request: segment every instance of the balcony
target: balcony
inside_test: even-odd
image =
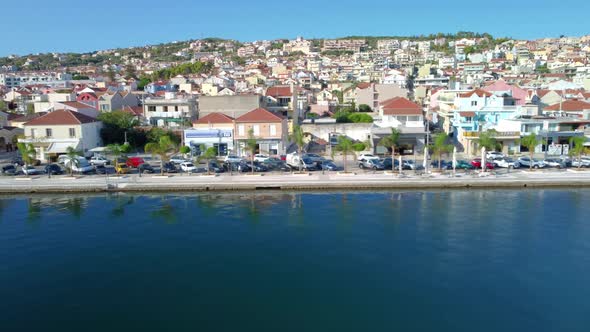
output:
[[[521,134],[521,132],[515,131],[503,131],[501,132],[497,132],[495,137],[498,138],[520,138]],[[465,131],[461,134],[466,138],[479,138],[480,132],[476,131]]]

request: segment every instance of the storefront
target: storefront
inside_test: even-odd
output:
[[[234,152],[233,129],[188,129],[184,131],[184,145],[190,147],[196,152],[202,152],[200,147],[204,145],[205,149],[212,147],[216,148],[220,157],[228,154]]]

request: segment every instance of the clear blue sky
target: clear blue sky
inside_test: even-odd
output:
[[[590,11],[590,1],[586,0],[527,0],[498,2],[492,1],[455,0],[447,1],[434,0],[410,1],[380,0],[356,1],[342,0],[336,3],[318,0],[276,1],[259,0],[229,1],[198,1],[192,0],[158,1],[112,0],[92,1],[40,0],[18,1],[3,1],[0,25],[0,56],[41,52],[91,51],[109,48],[124,47],[206,37],[220,37],[246,41],[260,39],[291,38],[301,35],[307,38],[327,38],[351,35],[409,35],[463,31],[488,32],[495,36],[508,36],[531,39],[543,37],[590,34],[590,26],[587,22]]]

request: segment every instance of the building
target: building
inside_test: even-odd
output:
[[[98,120],[80,113],[67,110],[57,110],[35,118],[23,124],[25,137],[17,141],[24,143],[31,143],[35,147],[36,153],[36,158],[43,162],[51,162],[56,161],[58,156],[65,153],[68,147],[72,147],[86,155],[88,154],[89,150],[102,145],[100,134],[102,123]]]
[[[371,129],[371,138],[376,153],[385,153],[386,148],[379,146],[379,141],[384,137],[391,134],[391,128],[395,128],[401,132],[399,143],[399,153],[404,154],[412,154],[423,148],[426,134],[424,122],[424,114],[420,105],[412,102],[404,97],[397,97],[384,101],[379,106],[379,117],[375,120],[374,125]]]
[[[228,116],[234,119],[243,115],[254,109],[265,107],[264,99],[262,96],[254,94],[250,94],[248,95],[218,96],[200,96],[198,101],[199,111],[199,117],[203,117],[213,113],[220,113]]]
[[[288,139],[288,124],[286,118],[262,108],[258,108],[247,113],[235,119],[235,137],[237,144],[238,155],[247,156],[246,142],[249,138],[249,132],[251,129],[257,142],[256,153],[262,153],[272,155],[284,154],[286,150],[286,143]]]
[[[175,93],[167,92],[163,98],[159,97],[150,97],[144,100],[143,108],[144,112],[144,117],[150,125],[161,127],[179,127],[186,126],[198,117],[198,110],[196,97],[191,95],[178,95]]]
[[[385,101],[398,97],[407,97],[408,91],[396,84],[386,84],[364,83],[359,83],[354,91],[354,100],[357,106],[364,104],[370,106],[375,111],[379,110],[379,105]]]
[[[67,85],[67,81],[72,80],[72,75],[65,73],[55,73],[4,73],[0,74],[0,85],[3,85],[9,88],[19,87],[21,86],[37,84],[42,84],[52,86],[59,86],[64,87]]]
[[[221,113],[211,113],[193,122],[193,128],[184,130],[184,144],[190,147],[194,150],[200,149],[203,144],[205,148],[214,147],[217,151],[219,156],[223,156],[231,153],[235,153],[234,140],[234,119],[231,117]]]
[[[324,40],[323,47],[323,51],[344,51],[359,52],[365,49],[367,45],[366,40],[362,39],[338,39],[334,40]]]

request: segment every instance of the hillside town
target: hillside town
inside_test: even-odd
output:
[[[411,38],[354,37],[330,40],[304,39],[242,42],[212,38],[152,46],[100,51],[84,54],[41,54],[0,58],[0,151],[10,153],[21,143],[31,144],[40,163],[53,163],[71,147],[84,155],[110,144],[130,144],[134,151],[142,152],[156,129],[173,135],[194,154],[204,153],[203,149],[214,148],[218,157],[230,155],[244,158],[256,154],[279,157],[302,149],[309,154],[332,155],[340,137],[345,137],[358,146],[359,153],[387,156],[393,153],[403,156],[421,155],[442,135],[447,144],[466,156],[479,156],[482,135],[492,136],[497,144],[494,149],[506,156],[516,156],[530,152],[556,157],[567,157],[573,148],[572,137],[583,137],[585,143],[590,135],[590,36],[549,38],[534,40],[497,39],[487,34],[460,33]],[[134,122],[113,135],[115,114]],[[382,142],[393,130],[400,134],[394,151]],[[304,133],[305,147],[298,147],[292,136],[297,127]],[[533,146],[523,144],[523,139],[531,134],[537,138]],[[248,140],[256,139],[256,149],[248,149]]]

